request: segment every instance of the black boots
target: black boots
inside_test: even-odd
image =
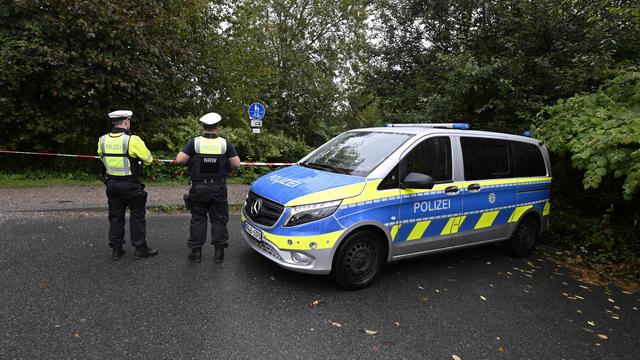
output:
[[[113,248],[111,260],[120,260],[122,257],[124,253],[124,248],[123,250],[122,246],[118,246]]]
[[[216,247],[215,250],[215,256],[214,254],[215,262],[217,263],[221,263],[224,259],[224,247]]]
[[[201,262],[202,254],[202,248],[193,248],[192,247],[191,252],[188,256],[188,258],[190,262],[199,263]],[[215,253],[214,258],[216,263],[220,263],[223,261],[224,257],[224,248],[220,247],[221,248],[215,248]]]
[[[137,248],[136,247],[135,256],[136,259],[140,259],[149,257],[154,256],[158,254],[158,250],[156,249],[152,249],[146,246],[142,246]]]
[[[200,248],[193,248],[192,247],[191,252],[188,257],[189,261],[197,263],[200,263],[201,261],[202,253],[202,249]]]

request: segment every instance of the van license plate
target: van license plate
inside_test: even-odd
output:
[[[255,239],[260,242],[262,241],[262,234],[261,230],[257,229],[249,224],[245,222],[245,231]]]

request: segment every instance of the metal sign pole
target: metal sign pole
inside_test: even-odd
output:
[[[258,135],[262,126],[262,119],[264,118],[266,111],[263,104],[255,102],[248,106],[248,112],[250,121],[250,125],[252,129],[252,133],[255,134],[255,139],[254,143],[256,147],[255,150],[256,161],[260,161],[260,147],[258,143]]]

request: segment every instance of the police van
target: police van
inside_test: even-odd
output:
[[[244,238],[254,250],[283,267],[304,273],[331,274],[338,284],[349,289],[362,288],[373,281],[384,264],[403,259],[484,244],[502,242],[511,254],[521,256],[528,254],[549,222],[551,170],[547,149],[541,141],[524,136],[469,130],[469,124],[456,123],[452,124],[390,124],[386,127],[358,129],[344,132],[318,148],[294,165],[268,174],[256,180],[251,186],[241,216]]]

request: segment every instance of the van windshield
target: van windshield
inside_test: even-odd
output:
[[[355,132],[346,132],[334,138],[323,145],[300,165],[306,167],[339,173],[365,177],[402,144],[414,135],[410,134],[377,132],[357,131]]]

